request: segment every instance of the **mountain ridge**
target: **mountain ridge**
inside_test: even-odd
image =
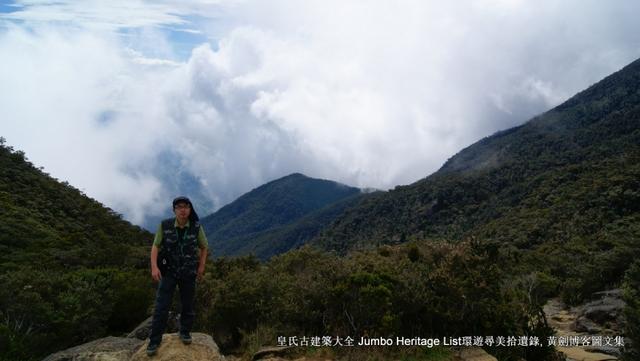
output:
[[[522,125],[496,133],[465,148],[445,162],[438,171],[409,185],[399,186],[380,196],[361,203],[358,210],[347,210],[347,217],[338,219],[334,228],[323,231],[316,242],[325,243],[324,247],[347,249],[346,243],[360,242],[389,243],[405,234],[417,237],[444,237],[463,238],[474,226],[470,224],[457,224],[447,220],[461,220],[470,215],[477,215],[485,203],[506,192],[514,192],[513,205],[528,193],[523,187],[523,182],[529,182],[547,171],[591,162],[595,164],[605,159],[627,156],[631,162],[638,147],[638,120],[640,112],[640,60],[637,60],[619,71],[586,89],[557,107],[534,118]],[[458,206],[462,204],[477,207],[462,215]],[[494,218],[491,214],[474,223],[480,223]]]
[[[518,257],[518,269],[527,270],[536,269],[554,282],[567,303],[579,302],[596,291],[619,286],[632,260],[640,256],[640,156],[640,59],[632,63],[561,104],[521,125],[489,136],[465,148],[449,160],[436,172],[409,185],[399,186],[348,209],[328,227],[322,230],[310,243],[323,249],[336,251],[343,255],[356,250],[421,240],[447,240],[458,242],[469,238],[490,241]]]
[[[153,290],[149,286],[149,251],[152,234],[124,220],[121,215],[86,195],[66,182],[61,182],[47,174],[27,160],[24,153],[4,144],[4,138],[0,137],[0,285],[0,359],[31,360],[55,350],[112,333],[128,330],[143,319],[153,299]]]
[[[359,188],[352,187],[333,181],[308,177],[300,173],[294,173],[268,182],[244,194],[234,201],[201,220],[209,239],[213,256],[244,255],[253,253],[263,260],[276,254],[301,245],[335,217],[348,205],[356,201],[362,192]],[[268,249],[273,244],[278,251]]]

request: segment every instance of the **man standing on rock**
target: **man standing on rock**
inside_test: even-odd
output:
[[[199,223],[199,219],[190,200],[186,196],[173,199],[173,210],[176,218],[170,218],[162,221],[157,230],[151,252],[151,273],[154,280],[160,282],[157,291],[151,331],[147,352],[149,356],[154,355],[159,347],[167,322],[169,309],[176,285],[179,289],[181,304],[179,336],[183,344],[190,344],[192,340],[190,334],[195,316],[194,303],[196,279],[200,280],[204,273],[206,260],[208,252],[208,243],[203,229]]]

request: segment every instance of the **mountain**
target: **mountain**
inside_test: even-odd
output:
[[[139,259],[152,234],[122,219],[121,215],[90,198],[66,182],[60,182],[37,168],[25,158],[24,153],[4,145],[4,139],[0,137],[0,252],[0,264],[3,271],[13,270],[27,264],[31,267],[47,269],[66,269],[78,267],[87,267],[116,265],[120,266],[147,267],[146,259]]]
[[[349,335],[355,337],[419,337],[456,339],[462,335],[525,335],[542,343],[537,347],[485,345],[485,349],[500,359],[558,360],[560,356],[545,341],[553,335],[542,307],[548,298],[559,294],[572,304],[603,289],[622,286],[628,328],[625,335],[637,346],[640,309],[640,115],[640,61],[635,62],[557,107],[520,126],[487,137],[450,158],[439,171],[415,183],[360,197],[357,189],[296,174],[262,185],[204,220],[214,250],[239,243],[236,249],[274,249],[276,240],[295,240],[320,231],[310,243],[345,254],[344,258],[306,245],[259,262],[253,257],[220,258],[208,263],[208,270],[198,287],[196,326],[200,331],[212,335],[228,351],[272,343],[281,335]],[[28,163],[22,154],[2,145],[0,152],[0,265],[0,359],[34,360],[39,355],[124,330],[138,316],[144,316],[152,298],[147,265],[150,234],[121,220],[120,216],[66,184],[57,182]],[[416,348],[419,355],[397,354],[397,348],[375,348],[370,358],[443,358],[441,348]],[[351,354],[351,349],[333,347],[332,351]]]
[[[149,285],[148,258],[152,234],[123,220],[121,216],[65,182],[60,182],[37,168],[27,160],[24,153],[4,144],[4,138],[0,137],[0,285],[0,359],[39,359],[53,351],[112,333],[128,330],[145,318],[153,297],[153,290]]]
[[[243,195],[233,202],[201,220],[210,243],[212,254],[217,257],[222,256],[254,254],[260,258],[265,259],[298,246],[315,236],[320,229],[326,226],[346,208],[358,202],[362,194],[360,189],[331,181],[311,178],[297,172],[263,185]]]
[[[348,210],[311,243],[344,253],[354,249],[371,248],[377,245],[401,243],[408,240],[438,239],[461,240],[471,237],[493,240],[500,248],[509,250],[519,257],[518,264],[524,269],[537,269],[559,280],[570,281],[561,287],[569,298],[578,299],[620,281],[631,260],[640,255],[640,100],[640,59],[576,95],[559,106],[516,127],[494,134],[464,149],[450,159],[435,173],[421,180],[366,199]]]

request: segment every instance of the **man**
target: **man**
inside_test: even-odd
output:
[[[166,327],[169,308],[176,286],[179,288],[181,302],[180,325],[179,333],[181,341],[185,344],[190,344],[192,340],[190,334],[195,315],[194,304],[196,279],[201,280],[205,270],[205,264],[208,252],[206,236],[191,202],[188,198],[183,196],[173,199],[173,210],[176,218],[170,218],[162,221],[157,230],[151,252],[151,274],[153,279],[160,282],[157,291],[150,338],[146,353],[150,356],[155,354],[162,340],[162,336]]]

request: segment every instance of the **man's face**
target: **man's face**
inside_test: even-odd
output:
[[[181,219],[185,219],[189,217],[191,210],[190,205],[184,202],[180,202],[176,204],[174,208],[174,212],[177,218]]]

